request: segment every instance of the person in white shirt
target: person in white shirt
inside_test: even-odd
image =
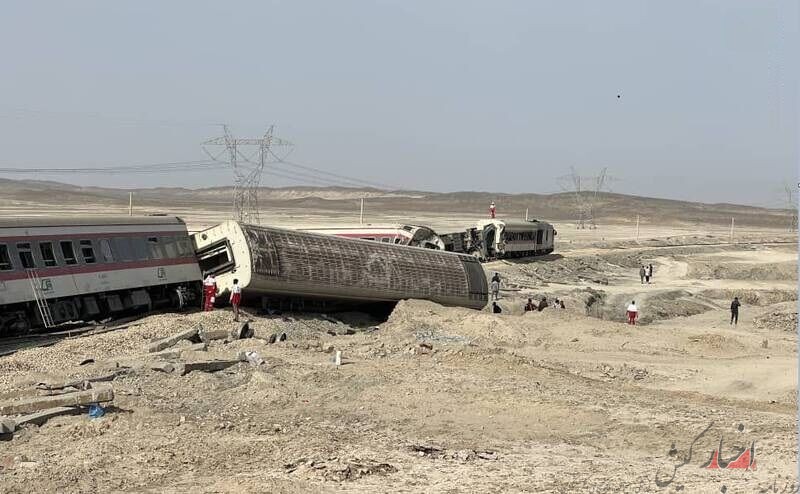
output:
[[[626,311],[628,319],[628,324],[635,325],[635,322],[638,317],[638,308],[633,300],[629,306],[628,306]]]
[[[241,288],[238,283],[240,283],[238,279],[233,279],[233,285],[231,288],[230,302],[233,310],[234,316],[234,321],[239,322],[239,308],[241,301]]]

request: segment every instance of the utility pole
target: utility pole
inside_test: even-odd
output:
[[[269,127],[262,138],[237,138],[233,137],[227,126],[223,125],[224,136],[209,139],[202,143],[202,149],[212,160],[229,165],[234,171],[234,188],[233,211],[234,217],[239,221],[254,224],[260,224],[260,219],[258,201],[258,194],[263,170],[268,163],[273,162],[273,157],[280,161],[272,149],[278,146],[293,146],[290,142],[278,138],[273,135],[274,125]],[[227,153],[227,160],[222,159]],[[217,153],[211,152],[220,148]]]
[[[133,210],[133,192],[129,192],[129,216],[132,216]]]
[[[639,239],[639,231],[640,219],[640,215],[637,214],[636,219],[636,241],[640,240]]]
[[[360,201],[360,224],[363,224],[364,206],[364,198],[362,197]]]
[[[525,215],[525,221],[529,221],[529,208],[526,208]]]
[[[733,243],[734,241],[734,230],[735,218],[733,217],[731,218],[730,235],[730,243]]]

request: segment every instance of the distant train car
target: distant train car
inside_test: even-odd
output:
[[[478,222],[476,226],[465,231],[442,235],[440,236],[445,244],[445,250],[470,254],[482,260],[488,260],[504,258],[529,257],[550,254],[554,249],[554,239],[557,233],[550,223],[537,221],[491,219]]]
[[[444,250],[444,244],[437,234],[430,228],[423,226],[402,224],[380,225],[366,224],[368,225],[337,226],[305,228],[301,230],[310,232],[364,240],[368,240],[401,245],[420,247],[437,250]]]
[[[179,303],[197,288],[201,278],[186,226],[181,219],[173,217],[97,217],[75,218],[41,217],[0,219],[0,336],[21,332],[36,326],[50,326],[67,321],[96,319],[131,309],[145,309]]]
[[[202,273],[214,273],[221,292],[229,291],[234,279],[238,279],[246,300],[266,297],[310,299],[349,302],[392,302],[410,298],[426,299],[445,305],[482,309],[488,301],[487,283],[483,268],[474,257],[380,242],[369,242],[307,232],[257,226],[230,221],[192,235]]]

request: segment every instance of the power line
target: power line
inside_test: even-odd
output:
[[[9,174],[60,174],[67,173],[90,174],[142,173],[167,173],[175,171],[184,171],[205,170],[218,167],[219,164],[210,160],[196,160],[192,161],[185,161],[126,165],[110,165],[98,167],[65,167],[61,168],[47,167],[0,167],[0,173]]]

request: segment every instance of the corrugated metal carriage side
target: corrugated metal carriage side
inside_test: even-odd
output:
[[[389,302],[409,298],[427,299],[448,305],[482,308],[487,300],[487,289],[482,267],[471,257],[431,250],[355,240],[332,236],[229,222],[196,235],[201,263],[205,269],[215,269],[203,262],[204,251],[210,252],[224,240],[228,243],[227,250],[235,259],[216,259],[215,264],[229,266],[217,272],[217,283],[226,290],[234,278],[238,278],[247,293],[268,296],[282,296],[364,302]]]
[[[199,283],[200,274],[185,224],[176,217],[97,217],[75,218],[41,217],[0,219],[0,335],[23,331],[31,327],[54,324],[66,321],[94,319],[136,308],[146,309],[155,306],[172,304],[192,294],[191,286]],[[178,287],[186,288],[181,296],[175,291]]]

